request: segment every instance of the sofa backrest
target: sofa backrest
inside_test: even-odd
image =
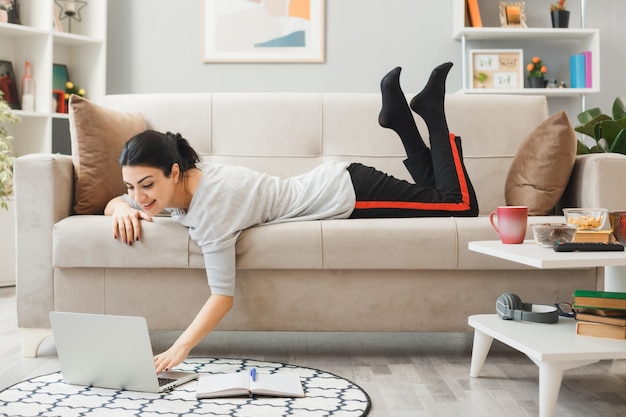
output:
[[[402,145],[393,131],[380,127],[377,121],[381,103],[380,94],[370,93],[180,93],[176,94],[147,94],[109,95],[104,98],[103,105],[116,110],[141,112],[152,130],[180,132],[202,156],[205,160],[246,166],[275,175],[290,176],[305,172],[328,158],[366,163],[402,179],[411,180],[402,163],[405,156]],[[504,184],[509,166],[519,145],[532,130],[548,116],[546,96],[492,95],[467,95],[455,94],[446,96],[447,121],[451,131],[462,137],[465,163],[478,197],[481,215],[504,203]],[[427,142],[428,131],[419,116],[415,116],[420,131]]]

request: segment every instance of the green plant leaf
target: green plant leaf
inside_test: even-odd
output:
[[[581,125],[575,127],[575,131],[582,133],[595,139],[599,139],[594,130],[597,125],[601,122],[609,120],[612,120],[611,117],[605,114],[600,114],[595,117],[589,121]]]
[[[617,135],[611,146],[610,151],[611,152],[617,153],[624,154],[626,155],[626,129],[622,129]]]
[[[598,153],[604,153],[609,152],[610,147],[609,146],[608,142],[604,138],[600,138],[597,142],[598,149]]]
[[[589,109],[583,112],[579,113],[577,117],[579,121],[581,124],[585,124],[593,121],[594,119],[602,114],[602,112],[599,108],[595,108]]]
[[[614,102],[612,107],[613,119],[616,120],[622,119],[626,117],[626,106],[625,106],[621,97],[617,97]]]
[[[576,154],[579,155],[583,155],[592,153],[590,148],[579,140],[577,140],[577,147]]]
[[[602,138],[606,139],[610,147],[613,143],[618,134],[624,129],[626,129],[626,118],[614,121],[612,120],[605,121],[598,123],[599,132],[593,132],[596,133],[596,138]]]

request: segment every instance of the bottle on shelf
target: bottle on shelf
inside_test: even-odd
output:
[[[22,93],[22,110],[27,111],[34,111],[34,80],[32,74],[32,69],[30,61],[26,60],[25,65],[25,71],[21,81]]]

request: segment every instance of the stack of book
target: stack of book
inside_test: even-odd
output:
[[[620,292],[591,291],[587,290],[576,290],[574,294],[574,300],[573,307],[577,311],[576,318],[576,333],[582,335],[619,339],[626,339],[626,293]]]

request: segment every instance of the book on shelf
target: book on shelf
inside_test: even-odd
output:
[[[576,231],[574,238],[574,242],[590,242],[607,243],[611,243],[614,241],[613,236],[611,230],[600,230],[596,231]]]
[[[588,88],[592,88],[592,60],[591,56],[592,52],[590,51],[583,51],[582,54],[584,58],[585,72],[585,87]]]
[[[584,55],[580,54],[570,56],[570,88],[585,88],[585,62]]]
[[[573,295],[574,299],[573,307],[579,309],[595,309],[618,310],[626,310],[626,293],[622,292],[611,292],[588,290],[576,290]]]
[[[599,323],[580,321],[576,321],[576,334],[589,336],[609,338],[618,339],[626,339],[626,327]]]
[[[255,395],[275,397],[305,397],[300,377],[293,375],[282,375],[274,374],[256,373],[253,378],[249,372],[236,372],[234,373],[216,374],[204,375],[200,377],[197,385],[196,394],[197,399],[236,397],[244,396],[251,397]]]
[[[472,27],[483,27],[482,21],[479,9],[478,0],[466,0],[467,13],[469,17],[469,22]]]

